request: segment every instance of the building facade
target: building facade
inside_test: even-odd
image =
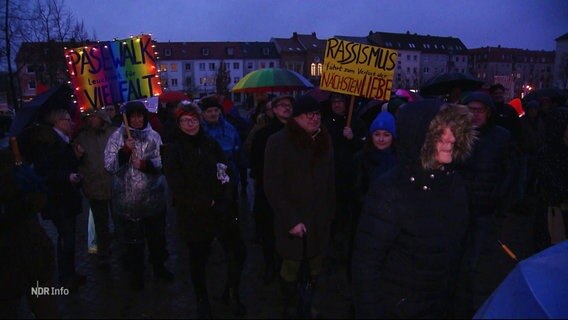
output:
[[[554,67],[554,86],[555,86],[561,89],[568,89],[568,33],[567,33],[555,39],[556,43],[556,51]]]
[[[507,89],[509,98],[520,97],[527,93],[530,90],[549,87],[553,85],[553,74],[555,51],[536,51],[519,49],[505,48],[499,47],[488,47],[469,49],[469,59],[470,63],[469,68],[472,74],[490,85],[497,83],[503,84]]]

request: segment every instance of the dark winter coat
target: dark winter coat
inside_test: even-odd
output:
[[[395,166],[397,162],[397,159],[394,150],[392,146],[384,150],[380,150],[374,147],[365,148],[356,154],[354,158],[356,170],[355,183],[358,199],[362,201],[367,193],[370,185],[380,177]],[[368,141],[369,144],[372,144],[372,141]]]
[[[40,286],[52,283],[55,275],[55,253],[52,242],[38,221],[37,213],[45,203],[45,188],[40,178],[35,175],[32,168],[25,164],[21,166],[15,166],[12,153],[6,150],[0,150],[0,262],[0,281],[2,288],[0,295],[0,300],[19,299],[22,295],[30,293],[30,288],[35,287],[38,281]]]
[[[357,318],[400,318],[443,317],[448,310],[457,272],[468,221],[468,210],[465,186],[460,176],[448,165],[440,169],[428,169],[435,156],[436,143],[442,132],[437,124],[454,120],[453,131],[457,139],[454,149],[454,158],[463,158],[469,151],[473,138],[469,113],[464,106],[450,105],[441,109],[438,101],[426,100],[409,104],[399,110],[397,126],[400,130],[397,142],[398,165],[374,183],[369,191],[360,220],[356,236],[352,264],[353,294]]]
[[[475,216],[482,215],[491,215],[505,197],[510,190],[513,172],[512,170],[511,157],[513,153],[510,133],[505,129],[499,126],[489,124],[478,130],[478,138],[474,143],[471,154],[461,163],[457,165],[456,169],[462,176],[465,182],[469,200],[471,214]]]
[[[568,108],[564,107],[557,107],[551,111],[546,124],[546,145],[539,150],[537,154],[537,175],[539,182],[540,188],[546,201],[552,206],[557,206],[563,203],[568,203],[568,146],[564,139],[564,135],[568,125]]]
[[[63,140],[53,128],[44,128],[34,139],[36,138],[34,166],[36,172],[40,177],[44,178],[48,189],[46,206],[42,211],[43,218],[54,220],[73,215],[77,215],[82,212],[82,203],[79,184],[72,184],[69,180],[70,173],[77,173],[79,162],[75,155],[72,145]]]
[[[257,186],[262,186],[263,175],[264,165],[264,156],[267,142],[269,137],[282,129],[285,125],[276,117],[272,118],[266,126],[256,132],[252,140],[250,156],[251,177],[255,179]]]
[[[292,119],[287,122],[285,128],[269,137],[265,153],[264,182],[265,193],[274,212],[274,228],[277,251],[282,258],[300,261],[302,257],[302,239],[291,236],[288,232],[299,223],[304,223],[307,229],[307,249],[309,258],[322,254],[329,244],[330,236],[330,225],[335,209],[335,191],[333,165],[333,150],[328,132],[323,126],[314,140]]]
[[[104,122],[103,127],[95,129],[87,125],[83,128],[74,141],[74,144],[78,144],[82,146],[85,151],[84,156],[80,159],[79,172],[82,177],[82,189],[85,196],[90,199],[107,200],[111,199],[112,176],[104,167],[104,151],[110,135],[118,128],[111,125],[104,111],[97,111],[102,113],[107,121]]]
[[[349,140],[344,137],[343,133],[347,120],[347,116],[337,115],[331,111],[329,116],[325,118],[323,122],[327,129],[332,139],[334,154],[335,174],[337,197],[346,200],[351,199],[355,196],[354,181],[356,168],[354,160],[354,155],[362,148],[365,141],[366,129],[362,121],[356,118],[352,119],[351,128],[353,132],[353,139]]]
[[[231,196],[229,184],[222,184],[217,178],[217,164],[222,163],[227,165],[227,161],[218,143],[208,135],[200,131],[195,137],[180,133],[176,141],[170,144],[165,155],[164,170],[173,199],[173,204],[176,210],[177,220],[180,236],[185,242],[200,242],[212,240],[214,236],[220,234],[233,218],[228,205]],[[212,201],[215,201],[215,206],[211,207]]]

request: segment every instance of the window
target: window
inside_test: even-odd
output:
[[[316,75],[316,65],[315,63],[311,63],[310,68],[310,75],[313,77],[317,76]]]
[[[186,63],[185,65],[185,69],[186,71],[190,71],[191,69],[191,64],[190,63]]]
[[[252,69],[253,67],[253,63],[252,62],[248,62],[247,67],[247,69]]]
[[[215,63],[209,63],[209,70],[215,70]]]
[[[410,55],[407,55],[407,61],[411,60],[410,59]]]
[[[272,68],[274,67],[274,62],[269,62],[269,67]]]
[[[233,79],[233,83],[235,83],[235,84],[239,82],[240,78],[239,80],[239,77],[234,77]]]
[[[36,84],[35,80],[29,80],[28,83],[28,89],[36,89]]]
[[[233,65],[233,69],[237,70],[240,69],[240,64],[238,62],[234,62]]]
[[[177,64],[171,64],[171,71],[173,72],[177,72]]]
[[[234,55],[234,48],[230,47],[232,48],[227,48],[227,55],[231,56]]]
[[[44,67],[41,65],[28,65],[27,68],[27,73],[33,73],[37,72],[40,73],[44,72]]]
[[[407,73],[410,73],[410,67],[407,67]]]
[[[429,68],[428,67],[424,67],[423,70],[424,73],[429,73]]]
[[[228,70],[230,69],[230,63],[224,63],[225,69]]]
[[[413,70],[413,72],[416,76],[417,72],[417,67],[414,67]]]
[[[269,48],[265,47],[262,49],[262,52],[264,56],[268,56],[270,53],[270,52]]]
[[[199,70],[201,71],[205,71],[205,63],[200,63],[199,66]]]
[[[172,78],[174,79],[171,79],[171,82],[172,86],[177,86],[178,84],[178,80],[176,78]]]
[[[168,57],[171,56],[171,49],[169,48],[165,48],[164,51],[164,56]]]
[[[417,55],[414,55],[414,61],[417,61]]]
[[[322,72],[322,63],[318,63],[317,68],[318,68],[317,73],[318,76],[321,76]]]
[[[208,56],[209,54],[209,49],[207,48],[202,48],[202,49],[201,51],[203,56]]]
[[[163,72],[167,72],[167,64],[161,64],[160,67],[160,71]]]
[[[266,63],[265,62],[261,62],[260,65],[261,70],[262,68],[266,68]]]

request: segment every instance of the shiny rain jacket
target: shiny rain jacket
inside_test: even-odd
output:
[[[112,193],[112,203],[114,212],[121,218],[136,221],[144,217],[160,214],[166,209],[166,202],[164,190],[165,180],[161,174],[162,164],[160,154],[160,146],[162,142],[159,134],[148,125],[144,128],[139,130],[130,128],[131,134],[135,141],[135,152],[137,157],[147,161],[147,170],[143,171],[133,168],[130,161],[123,163],[119,163],[119,151],[125,145],[126,133],[123,125],[111,135],[107,143],[104,154],[104,161],[105,169],[113,174]]]

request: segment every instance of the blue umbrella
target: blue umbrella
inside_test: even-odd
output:
[[[568,241],[564,241],[522,261],[517,265],[475,314],[474,319],[517,318],[568,318]]]

